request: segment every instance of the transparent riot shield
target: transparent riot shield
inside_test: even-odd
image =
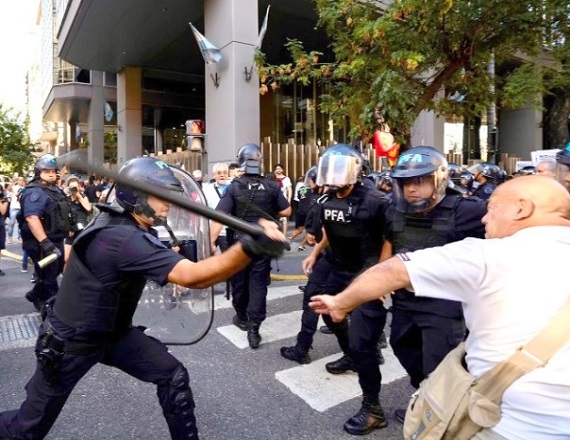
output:
[[[148,282],[143,292],[133,319],[133,324],[146,327],[145,333],[158,339],[167,344],[176,345],[182,345],[193,344],[207,334],[213,320],[213,287],[202,289],[189,289],[175,284],[169,283],[162,287],[153,282]],[[209,225],[208,219],[171,204],[168,217],[168,224],[176,239],[184,244],[191,260],[199,261],[210,256]],[[176,167],[171,166],[172,170],[181,183],[185,194],[194,201],[207,205],[206,200],[201,189],[188,173]],[[165,227],[158,225],[157,230],[161,241],[168,242],[172,241],[172,237]]]
[[[135,314],[133,318],[133,325],[146,327],[145,333],[169,345],[187,345],[195,343],[207,334],[213,320],[213,287],[204,289],[189,289],[175,284],[169,283],[162,287],[154,282],[148,281],[144,289]],[[200,261],[210,255],[209,222],[207,218],[181,208],[172,204],[169,211],[168,224],[176,240],[183,244],[190,259]],[[188,173],[171,165],[172,170],[181,183],[186,196],[196,202],[207,205],[204,195],[201,189]],[[167,229],[161,225],[154,228],[158,231],[160,241],[167,243],[173,242],[173,238]],[[114,191],[107,196],[107,202],[113,201],[114,197]]]

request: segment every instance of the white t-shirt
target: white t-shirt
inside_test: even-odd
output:
[[[225,190],[221,188],[215,183],[211,183],[203,184],[202,189],[207,202],[208,206],[214,209],[218,206],[219,201]],[[227,232],[227,227],[224,226],[220,232],[219,236],[226,236]]]
[[[570,296],[570,283],[568,279],[568,257],[570,253],[570,227],[545,226],[526,228],[507,238],[482,240],[470,238],[441,247],[422,250],[407,254],[407,258],[402,258],[406,266],[416,295],[462,301],[466,324],[470,331],[466,344],[466,361],[470,372],[478,377],[515,352],[518,347],[526,343],[542,330],[563,306]],[[570,440],[570,342],[564,347],[554,355],[545,367],[536,369],[517,380],[505,391],[501,405],[502,419],[492,430],[511,440]]]
[[[21,205],[19,200],[18,199],[18,194],[22,188],[22,187],[16,184],[12,186],[12,189],[10,195],[10,210],[12,210],[21,209]]]
[[[280,179],[280,188],[283,194],[288,201],[290,201],[290,200],[287,194],[287,188],[292,188],[292,183],[289,177],[285,176],[281,179],[277,178],[278,182]]]

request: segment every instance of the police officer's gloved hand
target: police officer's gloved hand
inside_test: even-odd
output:
[[[58,251],[57,247],[55,245],[52,241],[47,238],[46,238],[40,242],[40,245],[42,250],[45,255],[50,254]]]
[[[254,237],[244,234],[238,239],[242,246],[243,250],[250,258],[267,257],[275,258],[281,256],[285,250],[289,250],[290,246],[288,242],[275,241],[269,238],[264,234]]]

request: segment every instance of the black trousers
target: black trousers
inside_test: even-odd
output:
[[[382,376],[378,362],[378,344],[380,335],[384,329],[387,316],[387,310],[381,301],[377,300],[365,303],[353,310],[350,316],[349,337],[350,350],[352,358],[356,363],[358,370],[359,383],[363,391],[363,395],[378,396],[380,392]]]
[[[260,324],[266,319],[266,302],[268,290],[268,281],[271,269],[271,258],[260,258],[254,260],[241,271],[236,274],[231,278],[232,298],[232,304],[238,316],[242,319],[246,318],[251,322],[255,324]]]
[[[392,309],[392,316],[390,342],[395,355],[410,377],[412,387],[418,388],[420,383],[432,372],[448,353],[464,340],[466,333],[464,319],[447,317],[423,311],[401,310],[396,305]]]
[[[172,410],[176,405],[176,394],[170,392],[172,375],[181,363],[169,353],[164,345],[156,339],[148,337],[139,328],[130,328],[110,348],[95,350],[82,354],[64,353],[56,370],[55,380],[49,379],[51,376],[44,366],[38,361],[35,373],[26,385],[27,398],[18,410],[0,414],[0,439],[44,439],[55,422],[71,392],[82,377],[95,365],[100,362],[117,368],[142,381],[156,384],[159,401],[172,433],[176,431],[176,426],[172,426]],[[186,427],[181,427],[180,432],[186,430],[185,438],[198,439],[193,410],[190,419],[174,421],[180,425],[192,423],[190,435]],[[40,331],[38,343],[45,333]]]
[[[301,325],[301,329],[297,337],[297,346],[304,351],[308,351],[311,347],[318,324],[319,315],[314,312],[308,305],[312,296],[324,293],[334,295],[342,291],[355,277],[357,273],[338,270],[325,257],[321,257],[315,265],[309,277],[308,283],[303,296],[303,309]],[[332,321],[329,315],[323,315],[323,320],[335,335],[342,351],[348,355],[350,354],[349,339],[348,320],[346,319],[339,323]]]
[[[53,242],[60,251],[62,255],[56,261],[46,266],[42,270],[37,263],[48,255],[44,254],[38,241],[34,239],[23,241],[23,250],[27,252],[28,256],[32,259],[38,279],[31,290],[31,298],[44,302],[58,293],[58,285],[57,278],[62,273],[63,267],[63,260],[64,250],[63,241],[55,241]]]

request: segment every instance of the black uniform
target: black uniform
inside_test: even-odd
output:
[[[277,183],[263,177],[255,175],[244,175],[233,180],[220,200],[216,209],[232,215],[252,223],[257,223],[260,218],[270,217],[276,219],[279,212],[285,210],[289,207],[289,203],[282,193]],[[254,258],[249,265],[231,278],[232,296],[232,303],[238,317],[242,320],[258,325],[266,319],[266,308],[267,286],[271,268],[271,257]],[[228,227],[227,235],[228,243],[233,244],[238,238],[238,233]]]
[[[488,200],[496,188],[496,186],[493,182],[489,181],[479,185],[473,192],[473,196],[485,201]]]
[[[70,209],[68,200],[64,193],[55,185],[44,185],[35,180],[23,189],[21,197],[21,212],[19,216],[19,223],[21,230],[23,243],[22,247],[35,264],[35,269],[38,279],[31,291],[26,294],[26,298],[35,304],[44,302],[56,294],[58,289],[57,278],[63,269],[63,241],[70,229]],[[53,263],[48,265],[42,269],[36,264],[46,256],[43,252],[40,244],[32,233],[26,221],[26,217],[37,215],[41,222],[48,239],[60,250],[61,256]]]
[[[100,362],[120,369],[142,381],[156,384],[158,397],[172,437],[176,439],[198,439],[193,409],[194,405],[186,368],[170,354],[161,342],[144,334],[141,328],[132,327],[131,321],[147,279],[162,285],[166,284],[168,274],[183,257],[168,249],[148,230],[138,226],[129,214],[103,213],[77,238],[57,298],[48,302],[45,319],[36,344],[37,365],[36,372],[26,386],[27,398],[18,411],[7,412],[0,415],[0,438],[42,438],[47,434],[77,382],[96,364]]]
[[[412,385],[417,388],[422,380],[437,366],[446,354],[465,338],[465,329],[461,304],[453,301],[418,297],[402,288],[392,296],[393,303],[390,342],[394,352],[410,377]],[[486,214],[486,203],[472,197],[452,196],[447,194],[433,210],[426,214],[405,214],[392,207],[388,210],[387,239],[393,244],[393,254],[402,253],[439,246],[461,240],[467,237],[484,238],[484,228],[480,220]]]
[[[355,277],[360,271],[377,263],[383,243],[383,228],[385,213],[389,200],[376,190],[357,183],[350,194],[344,198],[338,198],[334,195],[326,194],[320,199],[316,209],[320,212],[320,219],[330,245],[317,262],[311,273],[304,293],[303,304],[302,326],[297,338],[297,345],[304,353],[309,351],[318,323],[318,316],[308,305],[311,297],[318,294],[336,294],[343,290]],[[348,356],[351,352],[350,345],[359,345],[362,338],[376,338],[374,359],[376,371],[378,370],[377,353],[378,338],[383,329],[386,317],[386,310],[380,300],[364,304],[353,313],[351,319],[350,344],[349,339],[348,324],[346,320],[340,323],[333,322],[328,315],[323,315],[324,321],[337,337],[341,349]],[[359,312],[360,308],[370,310],[370,317],[374,317],[377,335],[365,334],[362,330],[363,321]]]

